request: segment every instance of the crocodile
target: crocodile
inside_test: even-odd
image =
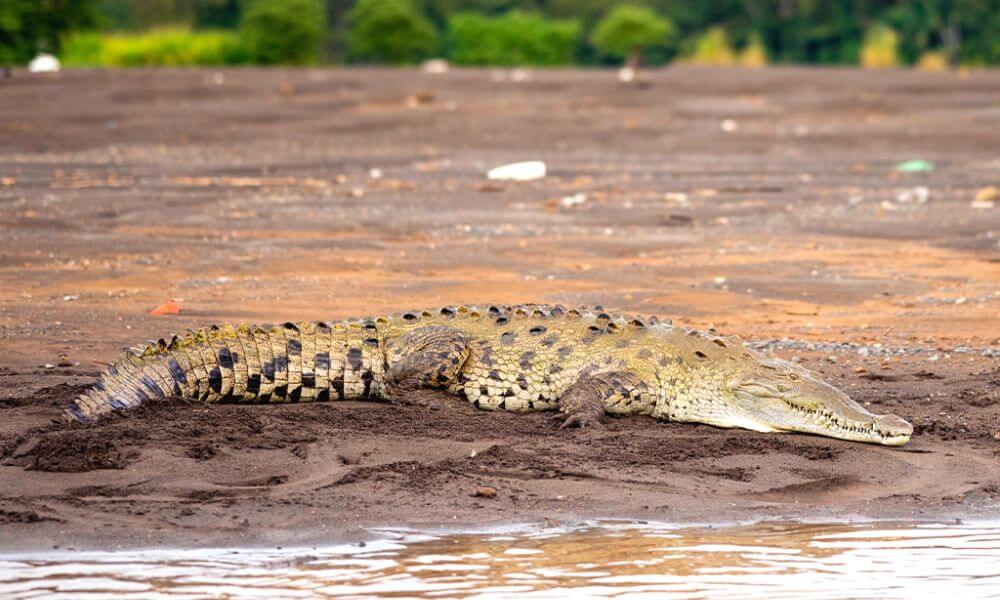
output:
[[[749,347],[737,337],[673,326],[668,319],[632,316],[600,307],[567,308],[560,305],[525,304],[494,306],[453,306],[330,323],[322,322],[209,326],[126,350],[91,389],[80,395],[65,412],[70,419],[91,424],[102,415],[153,400],[176,397],[212,402],[276,403],[367,399],[427,405],[454,394],[484,410],[558,411],[562,426],[599,426],[604,415],[650,415],[665,421],[690,422],[765,432],[799,432],[861,442],[901,446],[911,437],[912,425],[896,415],[872,413],[804,367]]]

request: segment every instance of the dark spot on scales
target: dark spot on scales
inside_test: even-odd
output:
[[[644,359],[648,359],[651,355],[651,351],[647,348],[642,348],[644,349],[639,350],[637,354],[638,357]]]
[[[552,347],[555,343],[559,341],[559,336],[553,333],[547,336],[540,341],[540,345],[547,348]]]
[[[360,369],[362,365],[362,350],[359,348],[350,348],[347,353],[347,359],[348,363],[352,369],[356,371]]]
[[[218,361],[220,366],[227,369],[232,369],[234,362],[234,356],[228,348],[224,348],[218,351]]]
[[[314,358],[314,362],[315,366],[319,369],[324,369],[328,370],[331,365],[331,360],[328,352],[324,352],[315,354]]]
[[[499,316],[495,321],[496,325],[504,325],[508,323],[509,323],[509,321],[508,317],[504,316]]]
[[[505,332],[500,336],[500,340],[502,344],[508,345],[513,343],[517,339],[517,334],[513,332]]]
[[[567,346],[563,346],[558,349],[557,354],[560,359],[564,359],[568,357],[572,352],[572,348]]]
[[[539,325],[533,327],[527,332],[532,335],[539,335],[546,332],[547,328],[544,326]]]
[[[209,372],[209,384],[213,391],[218,394],[221,393],[222,381],[221,373],[220,368],[216,367]]]
[[[152,378],[148,376],[143,376],[141,383],[154,394],[157,398],[164,398],[165,395],[158,385],[154,382]]]
[[[170,359],[168,362],[168,368],[171,375],[174,380],[185,385],[187,382],[187,376],[176,360]]]
[[[527,351],[522,354],[520,358],[519,365],[521,368],[526,370],[530,369],[532,360],[537,354],[533,351]]]
[[[286,349],[289,355],[297,356],[301,355],[302,349],[301,341],[293,339],[287,340]]]

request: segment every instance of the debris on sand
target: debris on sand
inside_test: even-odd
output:
[[[167,315],[175,315],[180,314],[181,309],[179,304],[173,300],[169,300],[162,303],[158,306],[150,311],[149,314],[158,316]]]
[[[546,177],[547,168],[545,163],[541,161],[526,161],[524,162],[512,163],[499,166],[492,169],[487,173],[487,177],[492,180],[530,181]]]
[[[903,173],[925,172],[934,171],[934,164],[928,161],[919,159],[914,159],[898,163],[895,167],[895,171]]]
[[[59,72],[61,68],[60,60],[51,54],[41,53],[31,60],[28,65],[28,71],[31,73],[52,73]]]
[[[994,208],[996,200],[1000,199],[1000,190],[995,186],[988,186],[980,189],[976,194],[973,201],[968,205],[972,208],[981,210]]]
[[[928,187],[924,186],[917,186],[903,191],[897,194],[896,201],[903,204],[926,204],[930,198],[930,191]]]
[[[421,71],[430,74],[443,74],[449,72],[450,64],[446,60],[438,58],[440,59],[430,59],[421,64]]]
[[[472,497],[478,497],[491,499],[497,497],[497,491],[495,488],[488,486],[478,486],[472,495]]]

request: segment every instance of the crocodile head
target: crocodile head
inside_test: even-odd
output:
[[[814,373],[794,363],[773,358],[759,357],[726,382],[732,419],[739,420],[738,426],[761,431],[788,431],[809,433],[853,441],[898,446],[908,441],[914,429],[909,423],[894,414],[877,415],[870,412],[839,390],[823,381]]]

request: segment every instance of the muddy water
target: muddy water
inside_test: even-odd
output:
[[[593,597],[634,596],[665,598],[893,598],[952,597],[960,589],[963,598],[1000,597],[1000,525],[870,525],[766,524],[720,528],[673,528],[661,525],[604,522],[576,529],[513,530],[474,534],[432,534],[382,530],[382,539],[364,544],[322,548],[161,550],[104,552],[51,552],[0,557],[0,597],[145,598],[247,597],[288,598],[326,596],[374,597],[564,597],[568,594]]]

